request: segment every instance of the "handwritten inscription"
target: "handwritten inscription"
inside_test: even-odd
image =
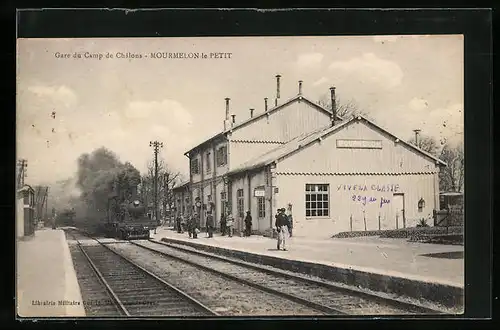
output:
[[[377,200],[377,198],[375,197],[370,197],[359,195],[352,195],[352,200],[355,201],[360,202],[364,205],[366,205],[368,203],[376,202]]]
[[[386,204],[390,203],[390,200],[388,199],[386,199],[382,197],[380,201],[380,207],[381,209],[383,205]]]
[[[377,202],[378,199],[377,198],[372,196],[356,195],[352,195],[352,201],[362,203],[362,205],[365,205],[371,203]],[[381,209],[383,206],[384,205],[390,203],[390,200],[383,197],[381,198],[380,199],[380,203],[379,205]]]
[[[368,190],[380,192],[398,192],[399,190],[399,184],[387,184],[385,185],[373,184],[369,186],[367,185],[360,185],[354,184],[356,185],[338,185],[337,187],[337,191],[368,191]]]

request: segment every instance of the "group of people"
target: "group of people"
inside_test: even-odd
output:
[[[197,238],[197,235],[200,231],[199,220],[198,213],[195,212],[185,220],[183,215],[179,215],[176,219],[176,229],[178,233],[188,232],[190,238]],[[234,218],[230,212],[221,215],[220,226],[222,236],[226,236],[232,237],[234,232]],[[207,212],[206,221],[207,238],[212,238],[215,230],[215,223],[214,218],[211,212]],[[250,211],[247,211],[246,216],[244,220],[245,226],[244,236],[251,236],[252,232],[252,217]]]
[[[227,215],[222,214],[220,222],[221,226],[221,232],[222,236],[225,236],[226,234],[230,237],[232,237],[234,229],[234,219],[231,213],[229,211],[225,214]],[[244,236],[248,237],[251,236],[252,232],[252,219],[251,212],[247,210],[246,215],[246,216],[244,220],[245,226]]]
[[[187,217],[187,221],[185,220],[183,215],[179,215],[176,219],[176,229],[178,233],[183,233],[186,231],[188,232],[189,238],[197,238],[198,233],[200,232],[199,228],[198,219],[198,215],[196,212],[189,216]]]
[[[277,234],[277,248],[278,250],[282,249],[286,251],[286,241],[287,237],[292,237],[293,223],[291,208],[291,204],[289,204],[288,209],[282,208],[278,209],[275,218],[275,227]],[[176,220],[176,228],[178,233],[184,233],[187,229],[189,238],[197,238],[200,231],[199,218],[198,213],[195,212],[185,220],[183,215],[179,215]],[[234,219],[231,212],[227,211],[221,215],[220,223],[221,235],[231,237],[233,236],[234,228]],[[206,221],[206,230],[207,238],[213,238],[213,234],[215,229],[215,221],[212,212],[207,212]],[[249,237],[252,233],[252,219],[251,212],[247,211],[244,220],[245,227],[244,236]]]

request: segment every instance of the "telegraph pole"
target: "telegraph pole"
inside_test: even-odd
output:
[[[26,176],[27,168],[28,164],[26,159],[21,159],[17,161],[18,169],[18,176],[17,180],[18,188],[22,188],[24,185],[24,180]]]
[[[154,210],[155,218],[158,224],[159,219],[158,218],[158,157],[159,149],[163,147],[163,143],[158,141],[150,141],[150,147],[153,147],[154,155],[155,168],[154,181]],[[155,228],[155,235],[156,233],[156,226]]]

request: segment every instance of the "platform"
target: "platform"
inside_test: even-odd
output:
[[[34,236],[16,242],[16,266],[17,312],[19,317],[76,317],[85,316],[84,309],[79,286],[66,239],[63,230],[42,229],[36,231]]]
[[[463,246],[451,245],[442,245],[412,242],[402,239],[372,237],[315,239],[292,237],[287,242],[287,251],[276,250],[276,240],[261,236],[241,237],[231,237],[216,235],[212,238],[206,238],[206,233],[200,233],[197,239],[189,239],[187,233],[181,234],[166,228],[160,228],[156,235],[152,234],[153,239],[179,242],[210,252],[269,265],[283,269],[297,271],[345,284],[380,292],[421,300],[430,301],[450,307],[455,307],[463,304],[464,267]]]

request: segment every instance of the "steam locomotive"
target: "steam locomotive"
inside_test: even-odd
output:
[[[104,226],[105,235],[106,237],[115,238],[126,240],[135,239],[146,239],[150,238],[150,230],[155,229],[158,224],[151,217],[151,215],[147,213],[147,209],[143,202],[138,197],[124,199],[117,195],[113,195],[108,198],[107,220]]]

